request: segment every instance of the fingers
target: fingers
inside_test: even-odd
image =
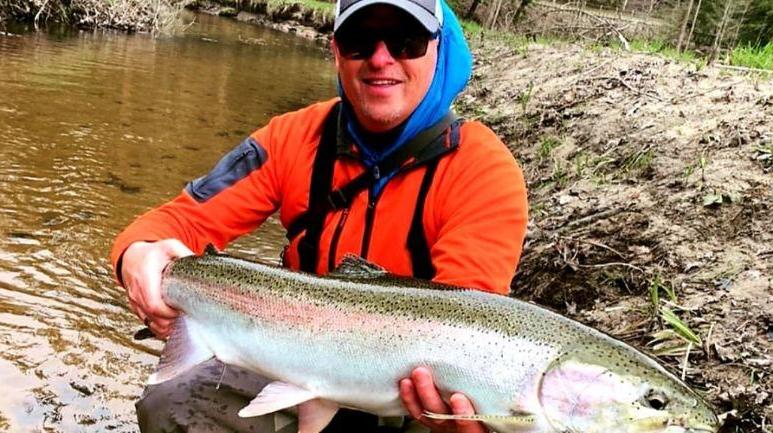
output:
[[[172,325],[174,321],[172,320],[159,319],[155,321],[149,321],[148,326],[157,338],[165,339],[171,334]]]
[[[417,420],[421,420],[424,410],[411,380],[406,378],[401,380],[399,384],[399,393],[404,406],[409,413],[411,417]]]
[[[412,372],[411,377],[416,391],[424,410],[436,413],[447,413],[448,409],[435,386],[429,369],[422,367],[418,367]]]
[[[161,292],[161,273],[164,270],[157,265],[148,265],[139,284],[140,286],[140,295],[142,298],[142,305],[143,311],[154,319],[157,318],[172,319],[178,315],[177,311],[168,306],[163,300]],[[165,261],[163,267],[169,262]]]
[[[462,394],[456,393],[451,396],[449,401],[451,408],[451,412],[456,415],[475,415],[475,410],[472,404],[468,398]],[[488,430],[484,427],[482,423],[474,421],[458,420],[456,421],[457,433],[486,433]]]
[[[471,401],[465,395],[458,393],[453,394],[449,400],[450,409],[443,400],[432,379],[431,372],[427,368],[419,367],[412,372],[411,377],[401,380],[399,384],[399,393],[404,406],[412,417],[428,427],[434,432],[479,433],[485,433],[489,431],[481,422],[464,420],[448,421],[430,419],[423,415],[425,411],[443,414],[451,413],[457,415],[475,415],[475,409]]]
[[[161,286],[161,279],[164,268],[174,259],[194,253],[178,240],[174,239],[168,239],[156,242],[135,242],[126,249],[123,256],[122,275],[131,307],[141,320],[147,320],[149,328],[160,338],[168,336],[173,320],[180,314],[163,300]]]
[[[424,425],[430,428],[434,433],[445,432],[451,433],[455,431],[454,423],[449,421],[431,419],[424,416],[425,411],[444,414],[448,413],[448,409],[439,394],[432,380],[431,373],[427,368],[419,367],[412,372],[411,377],[401,380],[400,385],[400,396],[406,409],[412,417]]]

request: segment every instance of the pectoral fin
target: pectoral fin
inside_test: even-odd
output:
[[[213,353],[199,337],[194,333],[190,332],[188,320],[185,316],[181,316],[175,322],[170,336],[165,345],[159,360],[159,364],[156,371],[149,377],[148,382],[150,385],[161,383],[172,379],[189,370],[195,366],[213,357]]]
[[[536,419],[534,415],[526,413],[515,415],[485,415],[481,414],[467,415],[439,414],[425,411],[423,415],[424,416],[431,419],[442,420],[455,420],[478,421],[500,425],[509,425],[519,427],[530,427],[536,424]]]
[[[326,427],[330,422],[339,409],[337,404],[330,401],[319,399],[313,399],[301,404],[298,409],[299,433],[318,433]]]
[[[245,407],[240,410],[238,414],[241,417],[251,417],[258,416],[273,412],[303,403],[317,397],[311,392],[292,384],[277,381],[269,384]]]

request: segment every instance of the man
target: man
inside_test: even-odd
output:
[[[510,152],[490,130],[478,122],[461,122],[450,113],[450,104],[466,84],[471,72],[471,57],[455,16],[442,0],[338,0],[332,47],[338,72],[340,97],[274,118],[224,157],[208,175],[190,182],[176,199],[138,218],[116,240],[111,256],[119,281],[126,287],[132,310],[161,338],[167,336],[178,313],[163,303],[160,293],[161,270],[174,258],[202,252],[209,243],[222,249],[233,239],[255,229],[277,210],[290,242],[284,250],[283,263],[290,268],[323,274],[333,269],[347,252],[357,254],[397,274],[506,294],[519,258],[527,221],[526,191],[522,175]],[[408,413],[433,431],[484,433],[483,425],[468,421],[434,421],[422,417],[423,410],[439,413],[474,414],[473,404],[460,392],[442,401],[428,369],[419,365],[410,377],[400,381],[399,392]],[[182,425],[180,418],[197,415],[185,395],[205,392],[212,387],[177,384],[171,394],[148,389],[137,409],[143,431],[165,431]],[[208,423],[213,432],[226,425],[237,431],[271,431],[282,429],[279,424],[250,420],[221,419]],[[243,407],[260,388],[261,382],[237,372],[215,379],[245,393]],[[354,417],[338,423],[342,431],[370,431],[366,421]],[[198,383],[212,382],[220,366],[209,367],[210,371],[186,379]],[[157,406],[176,399],[187,409],[169,415]],[[156,418],[175,418],[159,427]]]

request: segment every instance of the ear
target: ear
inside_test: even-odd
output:
[[[334,37],[330,39],[330,44],[331,50],[334,56],[336,69],[338,70],[340,67],[340,56],[335,39]]]

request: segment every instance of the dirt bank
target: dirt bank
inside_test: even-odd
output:
[[[589,50],[574,45],[528,46],[516,50],[498,41],[474,41],[476,64],[474,81],[460,100],[459,111],[469,118],[477,118],[492,126],[508,144],[524,168],[529,188],[531,215],[527,244],[513,288],[514,295],[547,304],[658,356],[704,394],[727,419],[726,431],[769,431],[773,415],[773,81],[680,63],[653,56]],[[687,353],[687,343],[664,320],[663,307],[675,312],[700,339]]]

